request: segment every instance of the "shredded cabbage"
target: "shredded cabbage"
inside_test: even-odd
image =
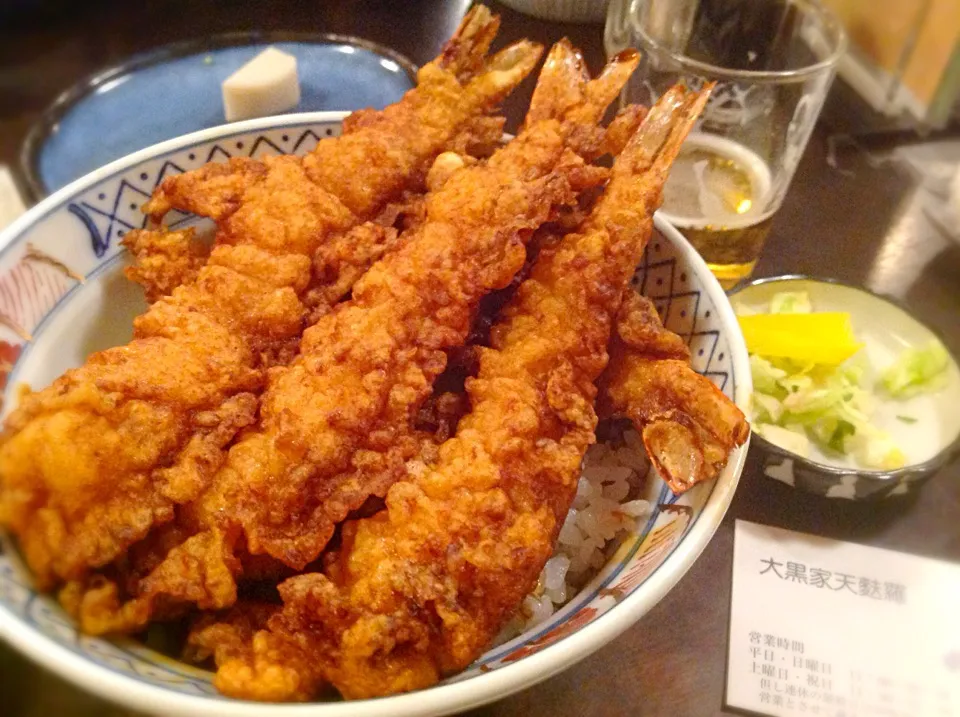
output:
[[[870,366],[861,352],[840,364],[800,361],[786,357],[749,355],[754,387],[752,407],[758,433],[774,443],[801,456],[809,456],[811,445],[815,444],[826,454],[848,455],[866,468],[887,470],[904,466],[906,458],[887,433],[873,425],[870,419],[875,407],[875,397],[864,387],[869,384]],[[806,292],[790,292],[774,295],[769,313],[807,313],[813,310]],[[911,376],[924,375],[931,364],[930,357],[910,363]]]
[[[777,368],[769,361],[761,357],[751,353],[749,357],[754,389],[756,392],[774,395],[778,394],[780,390],[779,386],[779,382],[787,377],[787,372]]]
[[[809,296],[806,292],[781,292],[774,295],[771,300],[770,313],[812,313],[812,307]]]
[[[858,427],[858,431],[846,439],[844,446],[860,464],[872,468],[887,470],[897,469],[905,465],[906,461],[905,455],[888,434],[868,424]]]
[[[789,429],[775,424],[766,423],[756,423],[755,428],[759,434],[773,443],[802,457],[809,457],[810,442],[805,433]]]
[[[899,399],[911,397],[920,393],[936,391],[941,388],[946,378],[946,372],[949,362],[947,351],[939,341],[934,340],[924,348],[908,348],[899,356],[897,360],[882,373],[880,380],[881,387],[891,396]]]

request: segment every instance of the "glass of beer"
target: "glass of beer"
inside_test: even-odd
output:
[[[672,85],[681,82],[694,89],[709,81],[717,82],[702,117],[684,145],[666,184],[661,214],[677,227],[700,253],[722,285],[729,289],[751,275],[816,121],[847,41],[839,21],[814,0],[611,0],[605,32],[605,49],[610,56],[630,46],[641,51],[641,64],[624,91],[623,102],[649,104]]]

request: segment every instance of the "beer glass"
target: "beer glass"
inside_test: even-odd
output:
[[[695,88],[710,80],[717,83],[700,121],[684,145],[665,187],[662,214],[688,238],[726,289],[751,275],[760,255],[774,215],[779,208],[812,131],[847,41],[839,21],[814,0],[611,0],[605,31],[605,48],[609,56],[631,46],[641,51],[641,65],[624,91],[623,102],[649,104],[677,81]]]

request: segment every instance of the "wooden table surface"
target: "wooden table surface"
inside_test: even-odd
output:
[[[530,689],[469,713],[470,717],[663,715],[688,717],[724,714],[723,699],[734,519],[738,518],[960,562],[960,465],[947,466],[916,495],[874,504],[833,501],[806,495],[762,476],[754,455],[747,463],[731,510],[701,557],[675,588],[631,629],[583,662]],[[96,69],[167,42],[228,31],[280,29],[354,34],[391,46],[421,65],[430,59],[453,30],[468,3],[464,0],[380,0],[233,2],[158,0],[147,3],[49,1],[31,15],[0,15],[0,163],[16,165],[25,130],[57,94]],[[898,298],[920,319],[940,331],[953,353],[960,356],[960,246],[927,222],[921,210],[915,179],[906,171],[856,150],[837,155],[834,169],[827,163],[829,128],[820,123],[777,218],[756,275],[799,273],[832,277]],[[3,715],[112,716],[129,713],[104,704],[29,664],[6,647],[0,645],[0,687]],[[543,23],[491,3],[503,16],[500,44],[524,36],[548,43],[566,34],[583,49],[592,68],[602,64],[602,26]],[[515,128],[533,85],[529,79],[505,108]]]

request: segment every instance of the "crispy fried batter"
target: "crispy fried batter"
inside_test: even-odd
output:
[[[184,657],[189,661],[199,663],[213,657],[217,663],[243,655],[247,649],[255,634],[266,626],[268,619],[279,609],[276,604],[254,601],[240,601],[224,615],[205,614],[192,626],[188,639]]]
[[[386,254],[400,247],[400,232],[411,230],[424,221],[426,209],[425,194],[408,193],[399,201],[388,204],[378,217],[320,246],[314,256],[313,267],[313,282],[303,302],[313,310],[308,322],[311,326],[333,306],[349,294],[354,284],[372,265]],[[448,164],[450,152],[443,152],[434,162],[429,172],[433,173],[438,164]],[[472,158],[458,158],[460,165]]]
[[[369,267],[385,254],[398,246],[398,232],[394,227],[368,222],[326,243],[317,250],[314,260],[315,289],[310,292],[309,304],[325,309],[331,307],[348,294],[355,283]]]
[[[690,349],[681,337],[665,328],[652,301],[641,295],[631,288],[625,294],[622,306],[617,316],[614,335],[611,344],[637,353],[641,353],[651,359],[671,359],[690,362]]]
[[[608,190],[582,228],[541,253],[531,275],[506,308],[491,337],[492,348],[482,351],[478,377],[467,384],[473,410],[461,420],[456,436],[441,446],[439,459],[427,472],[394,485],[386,496],[387,511],[344,526],[341,547],[325,573],[297,576],[279,586],[285,606],[253,640],[248,653],[222,661],[215,683],[227,694],[262,699],[306,698],[328,680],[347,698],[374,696],[424,687],[469,664],[484,650],[536,582],[572,500],[584,452],[595,436],[594,383],[604,367],[612,319],[646,242],[669,165],[707,96],[687,96],[677,88],[664,98],[616,164]]]
[[[547,111],[554,96],[536,95],[534,105],[543,116],[484,164],[460,169],[448,178],[442,188],[427,197],[425,219],[404,237],[401,248],[382,259],[354,287],[352,300],[338,306],[304,333],[299,357],[289,366],[274,370],[262,400],[259,430],[247,432],[230,450],[227,461],[197,506],[200,522],[209,528],[186,540],[182,549],[192,556],[200,553],[193,544],[215,542],[210,570],[219,575],[222,549],[241,536],[252,554],[266,553],[299,570],[318,557],[339,523],[373,496],[382,496],[433,440],[414,428],[417,412],[446,363],[445,350],[464,343],[481,297],[508,284],[525,261],[524,244],[558,205],[571,205],[577,198],[572,186],[581,187],[597,176],[568,145],[584,123],[597,123],[636,63],[633,59],[612,65],[593,85],[579,76],[574,90],[586,96],[572,111],[564,102]],[[167,570],[163,581],[144,580],[138,601],[175,598],[192,601],[193,585],[177,585],[174,571]],[[215,595],[215,607],[229,606],[232,595],[226,590]],[[180,561],[179,548],[170,552],[171,562]]]
[[[164,230],[132,230],[124,236],[122,243],[132,255],[135,262],[124,270],[127,278],[143,286],[147,302],[152,303],[172,293],[178,286],[194,281],[208,257],[209,249],[197,240],[193,227],[183,230],[176,231]]]
[[[226,443],[254,417],[253,398],[265,382],[262,368],[302,332],[305,310],[301,298],[310,281],[312,256],[322,243],[377,215],[385,202],[421,180],[433,158],[465,128],[503,97],[533,67],[540,50],[530,43],[519,43],[480,67],[496,23],[484,7],[472,11],[467,21],[479,34],[458,33],[445,51],[442,64],[432,63],[420,71],[420,86],[358,130],[342,137],[322,140],[308,162],[292,156],[240,161],[165,180],[152,210],[161,212],[172,206],[214,215],[220,226],[215,249],[195,279],[159,301],[135,321],[135,338],[130,344],[93,355],[83,367],[68,372],[48,388],[25,397],[8,420],[0,449],[0,521],[13,529],[41,585],[85,580],[90,571],[119,559],[152,528],[173,520],[176,505],[196,499],[220,464]],[[202,544],[217,563],[236,537],[226,535]],[[120,623],[105,618],[83,626],[92,630]],[[370,160],[389,145],[391,157],[379,164]],[[220,585],[206,580],[205,589],[224,595]],[[197,206],[181,204],[179,194]],[[464,68],[481,67],[476,76]],[[455,76],[469,80],[463,87]]]
[[[205,500],[212,515],[230,514],[242,524],[252,552],[264,551],[298,568],[315,559],[346,512],[379,492],[354,484],[353,474],[384,475],[379,463],[404,435],[446,361],[443,350],[463,343],[481,296],[510,282],[525,260],[524,243],[557,205],[575,201],[569,185],[581,174],[582,161],[566,148],[569,138],[584,124],[596,123],[632,68],[632,64],[602,78],[608,92],[598,93],[588,113],[578,106],[577,122],[549,116],[530,125],[485,165],[459,170],[438,191],[428,196],[426,219],[400,249],[375,266],[354,288],[354,298],[304,333],[300,358],[287,370],[275,374],[263,399],[260,432],[248,435],[232,449],[228,463]],[[363,463],[373,461],[375,470],[365,471]],[[532,106],[542,108],[548,101],[542,98]]]
[[[502,125],[484,112],[526,73],[537,50],[525,41],[484,60],[498,23],[477,6],[435,62],[420,70],[420,87],[385,112],[361,111],[346,121],[342,138],[323,140],[310,156],[239,160],[168,179],[145,209],[156,219],[173,208],[212,216],[219,228],[208,257],[190,231],[136,230],[125,240],[138,263],[129,272],[155,303],[136,322],[133,343],[99,353],[43,391],[26,396],[0,436],[0,522],[11,527],[42,587],[60,586],[60,601],[90,634],[131,632],[153,621],[196,616],[184,654],[195,662],[213,657],[218,669],[214,684],[227,695],[262,700],[304,700],[333,687],[348,699],[417,690],[467,666],[485,650],[536,583],[574,497],[584,454],[594,439],[599,414],[632,418],[660,472],[677,492],[714,475],[749,432],[742,414],[706,379],[692,371],[684,341],[663,328],[651,304],[626,288],[651,232],[667,171],[710,93],[673,88],[650,112],[627,107],[604,132],[597,123],[638,62],[636,52],[623,53],[591,82],[579,54],[564,40],[550,51],[520,136],[482,163],[464,153],[490,153]],[[585,163],[604,153],[620,154],[611,171]],[[478,310],[492,319],[476,325]]]
[[[360,110],[345,120],[341,137],[322,139],[311,153],[299,160],[307,171],[305,177],[326,192],[332,193],[351,211],[365,218],[369,208],[394,200],[403,190],[420,190],[429,164],[423,157],[436,155],[438,147],[487,157],[501,138],[504,118],[486,114],[531,70],[539,56],[539,45],[526,41],[517,42],[490,58],[485,57],[500,22],[485,6],[474,6],[438,58],[418,71],[418,86],[401,101],[382,110]],[[174,209],[214,219],[218,225],[217,243],[256,243],[261,246],[274,234],[292,250],[305,244],[317,245],[311,224],[301,224],[284,204],[282,190],[258,191],[269,175],[269,168],[263,161],[247,157],[238,157],[165,178],[143,209],[153,228],[160,224],[165,214]],[[176,276],[181,258],[155,254],[145,274]],[[234,216],[245,206],[245,216]],[[175,266],[162,268],[167,260]]]
[[[664,328],[651,301],[630,290],[627,295],[617,321],[617,336],[612,343],[610,364],[601,381],[601,396],[598,407],[601,416],[622,416],[630,419],[642,437],[646,449],[657,470],[675,493],[682,493],[698,483],[716,477],[726,463],[731,450],[744,443],[749,433],[749,426],[742,412],[707,378],[695,372],[689,365],[689,351],[681,338]]]
[[[239,209],[245,190],[266,176],[267,170],[263,162],[247,157],[234,157],[225,162],[209,163],[195,170],[166,178],[142,208],[143,212],[157,223],[172,209],[210,218],[219,221],[227,218]]]
[[[415,422],[416,427],[431,434],[437,443],[441,443],[454,435],[458,422],[469,411],[469,400],[464,392],[457,391],[447,391],[436,393],[426,400],[417,415]]]

